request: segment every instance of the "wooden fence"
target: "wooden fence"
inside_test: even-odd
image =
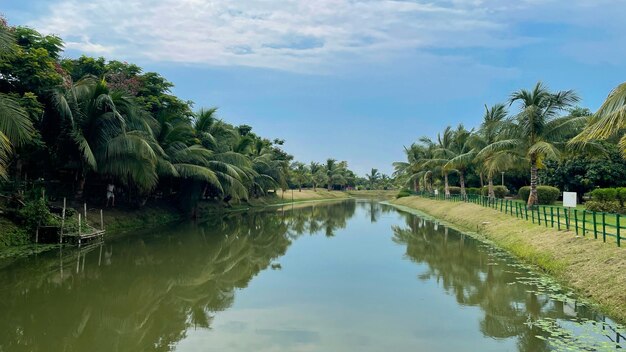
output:
[[[613,213],[598,212],[581,209],[547,205],[537,205],[529,207],[524,203],[517,200],[491,198],[480,195],[467,195],[463,197],[459,195],[447,195],[422,192],[418,196],[454,202],[468,202],[495,209],[506,214],[535,223],[541,226],[555,228],[562,230],[575,231],[577,235],[588,236],[593,235],[596,240],[600,238],[607,243],[607,238],[614,239],[618,247],[621,247],[621,242],[626,232],[626,227],[622,225],[624,216]]]

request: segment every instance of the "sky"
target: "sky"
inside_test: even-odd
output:
[[[626,0],[620,0],[314,0],[0,0],[0,10],[12,25],[27,25],[44,33],[60,35],[65,41],[65,56],[74,58],[84,54],[137,63],[147,71],[156,71],[175,84],[173,94],[195,103],[195,108],[218,106],[220,118],[234,124],[250,124],[255,132],[265,137],[286,139],[285,149],[301,161],[324,161],[329,157],[348,161],[350,167],[362,176],[374,167],[389,175],[393,171],[392,162],[404,159],[403,146],[408,146],[422,136],[434,137],[447,126],[462,123],[468,128],[479,126],[485,106],[506,101],[511,92],[543,81],[552,90],[573,89],[581,96],[580,106],[596,110],[612,88],[623,82],[626,73]]]

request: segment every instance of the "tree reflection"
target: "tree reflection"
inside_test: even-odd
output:
[[[514,265],[509,258],[495,252],[476,240],[428,220],[407,214],[406,217],[407,227],[393,227],[395,243],[406,245],[406,257],[415,262],[427,264],[428,270],[420,275],[421,280],[436,280],[447,293],[454,296],[457,302],[462,305],[479,307],[484,314],[480,322],[480,331],[487,336],[500,339],[509,338],[517,338],[518,350],[523,351],[546,351],[550,349],[546,341],[535,336],[546,334],[537,327],[532,327],[527,322],[546,317],[558,319],[572,320],[572,316],[566,314],[563,302],[552,300],[548,295],[532,292],[526,284],[518,282],[519,276],[530,275],[527,270]],[[598,319],[595,315],[587,309],[576,309],[577,318]]]
[[[253,277],[270,266],[273,261],[284,254],[294,238],[304,234],[323,233],[327,236],[333,236],[336,230],[345,227],[348,219],[354,215],[356,207],[355,202],[343,202],[334,204],[314,205],[300,209],[283,208],[276,211],[226,215],[206,223],[181,227],[152,236],[133,236],[86,251],[31,258],[15,263],[0,272],[0,276],[5,288],[0,291],[0,351],[139,351],[144,350],[169,351],[193,328],[210,328],[214,315],[232,306],[236,289],[245,288]]]

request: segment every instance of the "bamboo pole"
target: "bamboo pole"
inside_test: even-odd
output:
[[[81,244],[82,230],[81,214],[79,212],[78,217],[78,240],[79,248]]]
[[[64,196],[63,203],[62,218],[60,234],[59,243],[62,244],[62,240],[64,232],[65,219],[66,215],[66,199]]]
[[[103,211],[101,208],[100,211],[100,218],[101,230],[104,230],[103,213]]]

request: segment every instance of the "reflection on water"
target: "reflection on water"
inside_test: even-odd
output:
[[[498,251],[437,224],[374,202],[342,201],[226,215],[201,224],[187,224],[139,236],[129,236],[79,251],[66,250],[21,260],[0,268],[0,351],[128,351],[213,350],[208,346],[184,349],[183,341],[192,340],[199,334],[218,345],[220,337],[234,331],[238,339],[247,339],[245,327],[252,324],[248,306],[273,312],[288,312],[286,318],[276,313],[272,325],[254,327],[250,339],[264,336],[291,349],[332,350],[373,350],[390,344],[382,336],[393,336],[398,350],[428,342],[433,350],[448,345],[438,334],[430,332],[429,321],[420,314],[436,311],[443,315],[456,314],[465,306],[481,309],[477,332],[470,315],[453,323],[490,347],[489,339],[513,341],[519,351],[542,351],[558,348],[561,343],[615,348],[614,324],[595,326],[607,329],[590,332],[582,321],[601,322],[605,317],[576,301]],[[309,307],[330,307],[336,304],[346,312],[324,313],[316,323],[299,315]],[[421,295],[452,295],[457,304],[451,306],[409,299]],[[376,280],[378,287],[359,291],[360,297],[353,297],[342,285],[370,285]],[[364,314],[373,321],[379,318],[381,323],[377,332],[365,331],[365,319],[350,319]],[[370,298],[379,302],[382,296],[385,303],[378,308],[363,306],[355,302]],[[336,341],[329,338],[332,321],[346,321],[343,325],[332,328],[342,337]],[[242,318],[218,324],[214,321],[228,312]],[[311,286],[321,291],[341,287],[327,296],[311,294]],[[405,334],[393,322],[406,326],[415,323],[415,331]],[[564,335],[572,330],[585,339]],[[397,291],[407,296],[384,298]],[[293,301],[290,311],[277,298],[284,302]],[[288,253],[294,243],[303,243],[300,247]],[[374,273],[384,265],[385,276]],[[249,288],[254,277],[260,287]],[[278,329],[276,320],[289,327]],[[423,269],[417,281],[413,274]],[[550,330],[552,325],[566,330]],[[408,261],[400,260],[404,251]]]
[[[480,321],[480,331],[486,336],[501,339],[516,338],[518,351],[545,351],[563,348],[594,350],[602,349],[611,350],[617,347],[625,347],[623,331],[618,331],[613,323],[587,305],[576,300],[573,293],[565,291],[555,282],[546,277],[540,277],[526,266],[518,263],[505,253],[432,221],[406,214],[406,226],[393,226],[394,242],[406,245],[406,256],[415,262],[427,264],[428,269],[418,277],[422,280],[436,280],[447,293],[454,296],[458,305],[480,307],[483,316]]]

